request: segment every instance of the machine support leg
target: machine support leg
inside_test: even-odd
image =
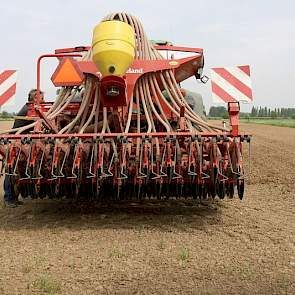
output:
[[[229,102],[228,105],[228,109],[230,124],[232,128],[232,135],[234,136],[238,136],[239,132],[239,118],[240,106],[239,102]]]

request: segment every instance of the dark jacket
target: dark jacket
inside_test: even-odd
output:
[[[35,121],[29,120],[16,119],[16,120],[14,121],[13,128],[17,128],[26,126],[34,122]],[[26,103],[17,114],[17,116],[27,116],[28,111],[28,107]],[[28,132],[27,130],[26,132]]]

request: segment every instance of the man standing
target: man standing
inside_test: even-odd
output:
[[[18,203],[15,198],[12,192],[11,188],[10,177],[7,175],[5,175],[4,179],[4,183],[3,188],[4,186],[4,200],[5,206],[9,208],[13,208],[17,207]]]
[[[18,195],[16,195],[12,187],[11,182],[11,176],[7,175],[5,175],[3,188],[4,186],[4,200],[5,206],[9,208],[14,208],[18,206],[16,205],[21,205],[24,203],[18,200]],[[35,121],[27,120],[26,115],[27,117],[28,110],[28,106],[26,103],[17,114],[18,117],[25,117],[22,119],[23,118],[18,118],[14,121],[13,128],[16,128],[23,127],[30,124]],[[29,92],[28,97],[28,103],[32,103],[36,97],[37,91],[36,89],[33,89]],[[40,92],[40,97],[42,103],[44,101],[44,97],[43,92]]]

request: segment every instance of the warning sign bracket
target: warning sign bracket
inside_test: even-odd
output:
[[[74,59],[70,57],[65,57],[67,58],[62,58],[57,68],[51,78],[51,79],[53,83],[56,87],[69,86],[79,86],[84,80],[84,75],[80,69],[77,63]]]

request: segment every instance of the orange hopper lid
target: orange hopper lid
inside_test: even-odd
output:
[[[63,58],[52,76],[51,79],[53,83],[56,87],[67,86],[80,86],[84,79],[84,75],[83,74],[79,68],[77,62],[71,58]]]

